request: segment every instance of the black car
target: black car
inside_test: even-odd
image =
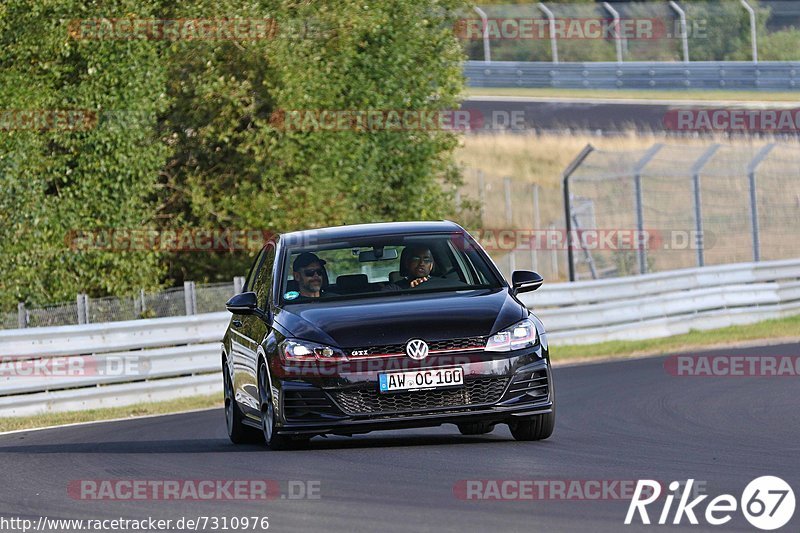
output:
[[[281,234],[262,248],[250,270],[243,291],[225,304],[233,316],[223,341],[222,361],[226,420],[229,436],[234,443],[264,441],[272,449],[289,447],[319,434],[350,435],[380,430],[456,424],[461,433],[471,435],[489,433],[497,423],[506,423],[517,440],[539,440],[551,436],[555,420],[554,389],[546,338],[542,323],[516,298],[519,293],[536,289],[544,282],[536,272],[514,271],[510,287],[481,246],[458,224],[442,221],[364,224]]]

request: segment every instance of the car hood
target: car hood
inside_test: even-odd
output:
[[[347,348],[392,344],[402,344],[413,338],[420,338],[430,341],[489,335],[513,324],[527,316],[525,308],[511,296],[506,288],[486,290],[473,290],[456,292],[381,296],[323,303],[293,304],[279,311],[275,319],[278,324],[296,338]]]

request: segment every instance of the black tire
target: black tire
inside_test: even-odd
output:
[[[274,407],[272,400],[272,388],[269,382],[265,361],[261,361],[259,365],[258,377],[259,401],[261,416],[261,421],[262,437],[265,444],[272,450],[282,450],[292,448],[295,443],[291,438],[276,434],[276,419]]]
[[[552,435],[555,424],[555,411],[550,413],[532,416],[510,421],[508,425],[513,436],[516,440],[523,441],[530,441],[543,440],[548,438]]]
[[[235,444],[246,444],[257,443],[263,441],[263,436],[261,432],[243,422],[244,416],[234,398],[233,389],[228,370],[227,365],[223,365],[223,379],[226,425],[229,438]]]
[[[459,424],[457,426],[459,430],[462,435],[479,435],[486,434],[492,432],[494,428],[494,424],[486,422],[473,422],[469,423],[465,423]]]

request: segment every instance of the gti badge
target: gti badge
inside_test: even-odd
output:
[[[416,360],[421,360],[427,357],[429,350],[429,348],[425,341],[418,339],[414,339],[409,341],[406,347],[406,352],[409,357]]]

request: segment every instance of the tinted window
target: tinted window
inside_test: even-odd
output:
[[[385,296],[394,293],[399,294],[441,291],[452,291],[500,287],[501,283],[488,264],[484,254],[461,234],[443,234],[439,235],[414,235],[351,240],[308,247],[287,249],[281,292],[283,303],[291,303],[347,299],[353,297]],[[300,267],[296,274],[292,268],[299,254],[311,252],[323,262],[321,274],[315,267]],[[310,274],[309,281],[322,274],[322,289],[319,297],[305,296],[304,292],[314,294],[311,285],[305,286],[304,279]],[[424,282],[411,286],[411,282],[426,273]]]

